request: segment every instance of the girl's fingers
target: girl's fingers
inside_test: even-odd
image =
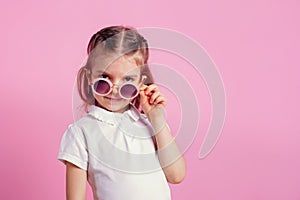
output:
[[[142,85],[139,90],[140,91],[146,90],[145,89],[149,86],[146,85]]]
[[[143,104],[147,102],[149,97],[145,95],[144,91],[140,91],[140,100],[141,104]]]
[[[157,91],[158,91],[158,86],[154,84],[150,84],[152,85],[146,86],[148,87],[144,89],[146,95],[148,95]]]
[[[154,84],[152,84],[148,86],[146,85],[141,86],[140,91],[141,94],[142,92],[142,96],[140,101],[144,103],[148,102],[148,103],[153,105],[154,104],[161,104],[165,106],[167,104],[167,100],[164,96],[164,95],[160,93],[158,86]]]
[[[155,99],[154,104],[163,104],[161,105],[166,106],[167,102],[167,100],[164,96],[160,95],[162,96],[159,96]]]
[[[153,93],[151,97],[150,98],[150,103],[153,104],[161,104],[165,105],[167,104],[167,100],[166,97],[165,97],[158,91],[154,93]]]
[[[156,99],[160,96],[161,96],[161,93],[158,91],[155,92],[151,95],[150,100],[149,100],[152,105]]]

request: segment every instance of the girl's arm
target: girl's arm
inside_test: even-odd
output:
[[[87,172],[84,170],[76,166],[71,163],[66,161],[66,192],[67,200],[85,200],[86,198],[86,192]]]
[[[175,184],[182,182],[185,176],[186,172],[186,165],[185,160],[176,143],[172,135],[171,134],[170,130],[166,124],[164,126],[161,122],[160,116],[154,116],[156,115],[150,113],[148,117],[150,121],[153,125],[156,130],[159,130],[155,135],[157,145],[158,149],[158,157],[163,170],[168,182]]]
[[[153,127],[156,132],[155,137],[158,149],[158,157],[163,170],[168,182],[173,183],[180,183],[184,179],[186,172],[186,165],[185,160],[176,143],[167,125],[164,115],[164,107],[166,106],[167,102],[166,98],[159,92],[158,87],[154,84],[148,86],[142,86],[140,93],[140,102],[144,112],[147,116]]]

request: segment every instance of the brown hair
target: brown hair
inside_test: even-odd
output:
[[[84,108],[87,113],[88,106],[97,104],[96,102],[89,84],[86,72],[87,70],[91,70],[91,66],[89,65],[89,61],[91,54],[96,53],[95,48],[99,47],[105,51],[119,55],[133,56],[138,66],[142,67],[141,71],[141,75],[146,75],[147,79],[145,80],[144,84],[149,85],[154,83],[153,77],[149,68],[148,63],[149,53],[147,40],[143,36],[139,34],[135,28],[126,26],[111,26],[102,29],[93,35],[89,41],[87,49],[87,53],[89,57],[86,66],[82,66],[78,72],[77,77],[77,85],[79,94],[84,103]],[[131,101],[135,105],[138,109],[140,105],[140,99],[139,95]]]

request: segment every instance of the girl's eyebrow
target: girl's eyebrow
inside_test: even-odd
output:
[[[100,70],[102,69],[98,70],[97,69],[96,73],[106,73],[109,74],[104,70]]]
[[[134,74],[126,74],[125,77],[138,77],[138,75]]]
[[[112,74],[110,74],[105,71],[101,70],[97,70],[96,73],[105,74],[110,75]]]
[[[107,72],[102,70],[95,71],[98,73],[105,74],[110,76],[113,75]],[[136,74],[127,74],[123,77],[138,77],[138,75]]]

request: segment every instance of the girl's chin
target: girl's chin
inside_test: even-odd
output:
[[[116,112],[121,113],[125,112],[127,107],[126,106],[124,107],[112,107],[108,106],[110,107],[106,107],[106,110],[113,112]]]
[[[117,99],[103,98],[103,101],[100,101],[101,108],[102,107],[103,107],[107,110],[114,112],[124,112],[127,108],[129,104],[129,102],[123,99]]]
[[[115,98],[103,97],[105,101],[110,102],[112,104],[117,103],[115,104],[119,103],[124,102],[124,99],[120,98]]]

